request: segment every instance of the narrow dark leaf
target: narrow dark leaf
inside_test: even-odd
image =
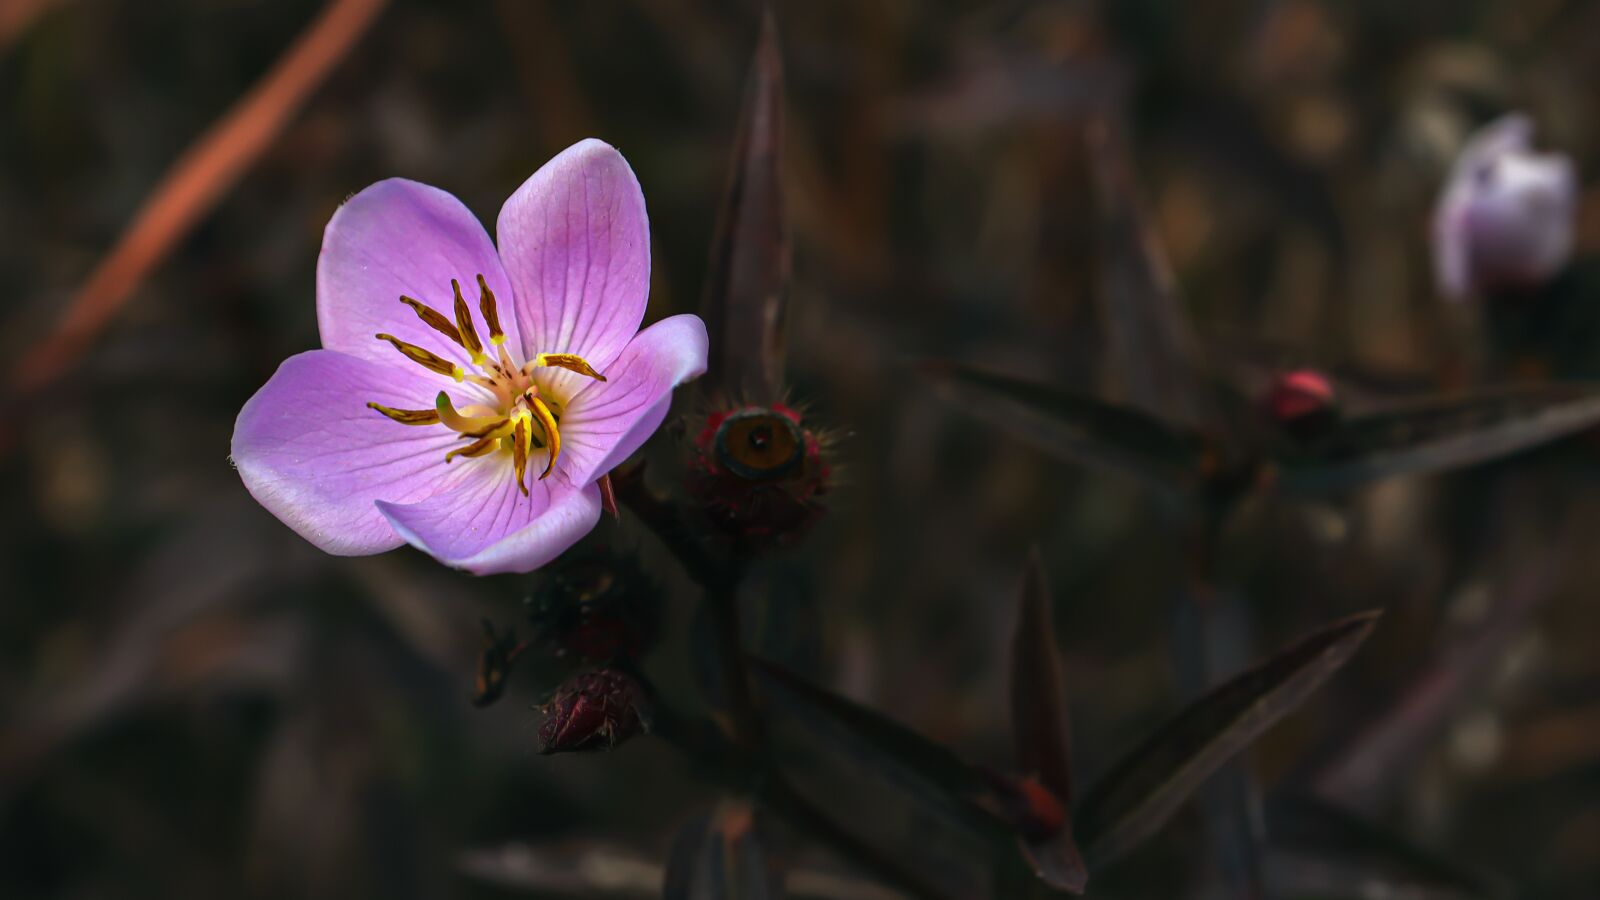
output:
[[[964,411],[1010,433],[1058,459],[1119,472],[1166,490],[1182,490],[1197,483],[1207,459],[1206,446],[1198,435],[1169,426],[1141,412],[1048,386],[952,364],[931,364],[925,369],[943,395]]]
[[[786,716],[839,749],[861,765],[872,770],[921,799],[956,814],[958,820],[993,838],[1002,824],[972,801],[988,787],[980,774],[951,751],[881,713],[818,686],[773,663],[751,657],[751,672],[775,713]]]
[[[1363,886],[1359,896],[1378,896],[1416,900],[1495,900],[1508,896],[1505,886],[1492,876],[1444,856],[1327,803],[1306,797],[1280,804],[1273,809],[1273,838],[1267,854],[1267,873],[1273,896],[1288,898],[1324,898],[1332,896],[1357,896],[1354,885]]]
[[[1133,405],[1167,422],[1203,429],[1216,420],[1199,357],[1198,346],[1164,252],[1143,211],[1130,162],[1132,156],[1118,124],[1103,118],[1086,131],[1095,190],[1102,266],[1102,294],[1116,379]]]
[[[665,869],[662,895],[665,900],[764,900],[783,897],[783,872],[769,852],[762,830],[758,827],[757,810],[748,804],[730,801],[709,814],[698,816],[684,825],[674,838]]]
[[[783,74],[775,22],[769,9],[765,15],[748,77],[730,166],[731,170],[712,245],[702,310],[711,338],[710,385],[730,395],[768,403],[782,399],[785,295],[789,271],[789,241],[782,188]]]
[[[1372,630],[1381,612],[1370,611],[1330,624],[1209,692],[1161,728],[1141,746],[1122,760],[1090,791],[1076,817],[1077,830],[1092,864],[1105,864],[1155,833],[1207,777],[1284,715],[1295,709],[1350,658]]]
[[[1600,424],[1600,389],[1585,385],[1555,384],[1492,390],[1464,397],[1431,399],[1347,420],[1317,443],[1288,454],[1280,462],[1280,480],[1288,489],[1309,492],[1341,489],[1392,476],[1443,471],[1493,460]]]
[[[1037,547],[1031,551],[1021,593],[1018,621],[1012,644],[1010,683],[1010,698],[1014,747],[1018,771],[1050,791],[1062,810],[1069,809],[1072,792],[1069,722],[1067,716],[1062,668],[1052,620],[1050,595]],[[1023,849],[1030,864],[1042,881],[1057,889],[1082,894],[1088,876],[1073,835],[1070,817],[1051,833],[1024,836]]]
[[[1070,803],[1072,792],[1069,735],[1061,662],[1054,633],[1050,597],[1038,550],[1031,550],[1023,585],[1018,620],[1012,644],[1010,695],[1014,747],[1018,771],[1027,776],[1035,776],[1064,804]]]

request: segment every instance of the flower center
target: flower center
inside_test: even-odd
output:
[[[432,409],[396,409],[369,402],[367,406],[402,424],[417,426],[443,425],[459,434],[466,444],[446,453],[446,463],[457,456],[478,457],[497,452],[510,452],[517,482],[524,496],[528,494],[525,476],[529,457],[536,448],[549,451],[541,480],[549,476],[562,448],[558,423],[565,404],[547,392],[543,394],[533,375],[546,366],[572,371],[603,382],[607,379],[577,354],[540,353],[520,365],[507,349],[496,300],[481,273],[476,278],[480,290],[479,311],[490,333],[487,347],[481,340],[458,281],[452,279],[454,321],[414,298],[401,295],[400,302],[411,308],[422,321],[468,353],[470,369],[384,332],[375,336],[390,343],[406,358],[428,370],[483,389],[483,401],[456,408],[444,390],[439,392]]]

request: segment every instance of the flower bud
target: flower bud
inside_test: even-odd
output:
[[[769,407],[747,406],[711,413],[695,438],[688,487],[712,524],[752,548],[786,542],[802,534],[824,511],[818,498],[825,494],[830,473],[818,435],[804,427],[800,412],[780,404]]]
[[[1338,419],[1338,408],[1332,384],[1325,375],[1313,369],[1301,369],[1283,373],[1275,377],[1265,392],[1261,401],[1264,412],[1272,421],[1295,436],[1306,437],[1321,431]]]
[[[1450,299],[1460,299],[1470,294],[1538,287],[1566,264],[1572,247],[1577,188],[1572,162],[1565,155],[1535,153],[1532,149],[1532,122],[1523,115],[1510,115],[1488,124],[1470,138],[1453,167],[1449,182],[1436,208],[1433,225],[1434,259],[1440,290]]]
[[[528,602],[530,621],[541,639],[555,648],[557,656],[571,655],[584,662],[605,663],[621,658],[638,658],[655,643],[659,628],[658,595],[655,586],[631,558],[592,553],[569,555],[540,573],[538,587]]]
[[[542,754],[610,749],[639,732],[643,726],[641,711],[644,701],[643,687],[632,676],[615,669],[602,669],[575,676],[559,687],[543,709],[547,717],[538,732]]]

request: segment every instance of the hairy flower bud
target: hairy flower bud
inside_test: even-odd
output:
[[[559,687],[543,709],[547,718],[538,730],[541,754],[609,749],[638,733],[643,727],[641,708],[644,704],[644,688],[631,676],[616,669],[602,669],[575,676]]]
[[[1535,153],[1532,148],[1532,122],[1523,115],[1510,115],[1488,124],[1470,138],[1453,167],[1448,185],[1436,208],[1433,225],[1433,245],[1436,273],[1441,291],[1450,299],[1460,299],[1472,293],[1535,288],[1565,266],[1572,247],[1577,188],[1572,162],[1564,155]]]
[[[538,587],[528,602],[530,621],[541,639],[554,647],[557,655],[571,655],[584,662],[605,663],[621,658],[638,658],[653,646],[659,631],[658,590],[633,559],[600,553],[587,553],[565,557],[540,573]]]
[[[823,441],[804,425],[800,412],[780,404],[769,407],[747,406],[711,413],[694,440],[695,455],[690,467],[689,492],[698,500],[711,524],[753,548],[785,542],[798,536],[824,511],[818,498],[826,493],[830,471],[823,454]]]
[[[1264,393],[1261,403],[1265,414],[1275,423],[1296,436],[1309,436],[1322,430],[1338,418],[1338,408],[1335,392],[1329,379],[1320,372],[1310,369],[1300,369],[1283,373],[1274,378]]]

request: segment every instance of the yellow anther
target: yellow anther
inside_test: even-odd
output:
[[[409,410],[386,407],[374,402],[367,402],[367,407],[377,411],[391,419],[402,424],[416,426],[438,424],[441,420],[439,413],[435,410]]]
[[[464,347],[468,350],[473,364],[481,367],[488,362],[488,358],[483,352],[483,345],[477,333],[458,281],[452,278],[451,283],[454,296],[454,311],[457,327],[462,337]]]
[[[529,403],[532,413],[538,418],[547,438],[549,454],[546,468],[540,476],[540,481],[549,476],[561,450],[561,440],[556,419],[548,406],[537,396],[530,393],[524,396]]]
[[[408,296],[401,295],[400,301],[411,308],[423,322],[458,345],[462,345],[463,341],[457,327],[448,320],[444,315],[415,299]]]
[[[607,381],[606,377],[598,372],[584,359],[580,356],[575,354],[555,353],[540,353],[525,368],[529,370],[540,367],[558,367],[590,377],[602,382]]]
[[[458,382],[464,380],[466,374],[460,366],[424,349],[400,340],[394,336],[380,332],[376,337],[389,343],[410,360],[436,373],[453,377]]]
[[[498,316],[497,304],[495,296],[487,284],[484,277],[480,272],[477,276],[477,281],[480,288],[480,311],[484,318],[490,334],[490,342],[498,347],[507,340]]]

